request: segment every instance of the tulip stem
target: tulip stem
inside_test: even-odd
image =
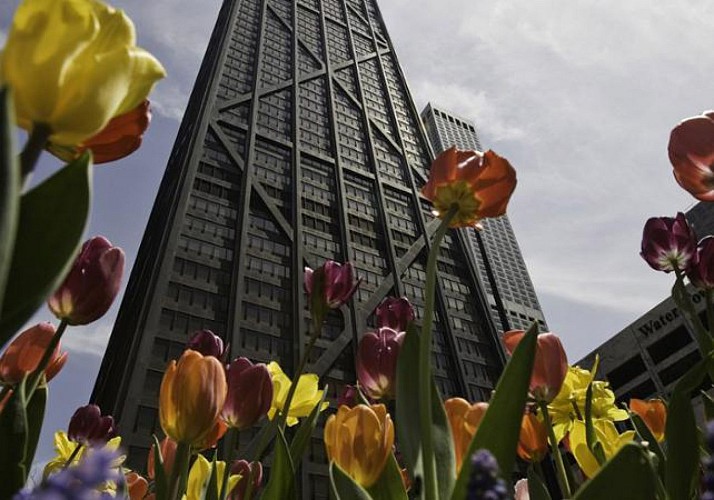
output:
[[[226,467],[224,471],[222,483],[219,498],[220,500],[224,500],[227,496],[229,492],[227,491],[228,481],[230,474],[230,470],[235,451],[238,446],[240,434],[237,428],[230,427],[227,432],[225,442],[226,448],[225,459]]]
[[[34,124],[31,132],[20,155],[21,170],[23,182],[25,182],[34,169],[40,155],[47,144],[51,133],[50,126],[43,124]]]
[[[66,329],[69,324],[64,320],[62,320],[46,349],[35,371],[28,377],[26,385],[26,400],[30,401],[48,365],[50,360]]]
[[[179,442],[177,446],[174,465],[172,468],[169,483],[169,491],[168,500],[179,500],[185,492],[185,486],[190,458],[191,453],[190,444],[182,442]]]
[[[434,448],[432,430],[432,375],[431,370],[432,334],[436,281],[437,261],[441,243],[449,227],[450,222],[458,210],[458,205],[454,204],[445,215],[436,231],[432,241],[427,263],[424,308],[424,313],[420,338],[419,361],[419,415],[421,434],[424,475],[424,483],[425,499],[430,500],[436,500],[438,496],[436,480],[436,465],[434,461]]]
[[[73,451],[65,463],[63,467],[65,469],[70,466],[73,461],[76,457],[83,446],[82,443],[77,443]]]
[[[548,406],[546,402],[541,400],[538,404],[543,415],[545,426],[548,432],[548,437],[550,442],[556,465],[556,468],[558,472],[557,477],[560,488],[564,498],[570,498],[572,495],[565,468],[556,437],[554,432],[548,410]]]

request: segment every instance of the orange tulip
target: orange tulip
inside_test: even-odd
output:
[[[457,471],[459,471],[465,455],[488,408],[488,403],[480,402],[472,404],[461,398],[450,398],[444,402],[445,411],[450,424],[455,453]]]
[[[34,372],[37,368],[45,351],[49,345],[55,333],[55,328],[52,324],[45,322],[36,325],[23,332],[13,340],[0,357],[0,380],[3,384],[12,385],[16,384],[22,380],[24,376]],[[67,360],[68,352],[60,353],[61,346],[59,342],[44,372],[48,383],[61,369]]]
[[[163,465],[165,476],[170,477],[175,457],[177,447],[177,443],[168,437],[165,437],[159,444],[159,449]],[[155,479],[155,445],[152,444],[148,457],[147,464],[147,472],[149,479]]]
[[[667,409],[664,402],[659,399],[651,399],[647,401],[632,398],[630,401],[629,406],[632,412],[640,416],[658,442],[662,442],[665,437],[665,431],[667,415]]]
[[[177,362],[172,360],[164,375],[160,389],[159,402],[159,415],[161,426],[165,434],[175,441],[192,445],[203,443],[207,436],[214,430],[216,421],[226,399],[227,387],[224,368],[214,356],[205,356],[188,348]]]
[[[342,405],[336,414],[331,415],[327,420],[324,431],[324,439],[326,450],[329,460],[334,462],[358,483],[367,488],[374,484],[380,476],[392,451],[394,440],[394,425],[383,404],[369,406],[361,404],[351,408]]]
[[[508,161],[490,150],[484,153],[476,151],[463,151],[452,147],[439,155],[432,164],[429,180],[422,188],[422,194],[434,204],[436,216],[443,217],[453,205],[458,205],[458,211],[451,220],[450,227],[458,227],[475,226],[481,218],[495,217],[505,214],[508,202],[516,186],[516,172]]]
[[[130,472],[124,475],[125,477],[129,500],[143,500],[148,491],[148,484],[147,480],[135,472]]]
[[[228,425],[220,418],[216,420],[216,421],[211,431],[201,440],[194,443],[193,448],[198,451],[210,449],[215,447],[220,439],[224,436],[228,429]]]
[[[519,437],[518,454],[523,460],[533,462],[539,462],[544,457],[548,450],[547,434],[547,430],[544,423],[533,413],[526,413],[523,418],[522,425]]]

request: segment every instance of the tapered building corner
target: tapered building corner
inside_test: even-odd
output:
[[[317,267],[327,259],[353,262],[364,281],[351,303],[330,317],[309,361],[308,370],[318,374],[334,399],[345,384],[355,382],[354,348],[361,335],[371,327],[374,308],[387,295],[406,295],[422,317],[428,237],[439,226],[418,190],[425,182],[431,158],[428,143],[375,0],[225,0],[192,94],[134,266],[92,398],[117,418],[131,467],[142,468],[152,433],[160,433],[157,406],[161,376],[169,360],[178,358],[192,331],[209,328],[231,345],[231,356],[243,355],[260,362],[277,361],[291,374],[308,341],[306,305],[302,282],[304,266]],[[459,231],[451,231],[444,240],[440,259],[433,350],[435,376],[441,395],[487,400],[503,367],[503,359],[476,269],[467,253],[466,241]],[[303,498],[328,498],[324,444],[315,436],[308,451],[301,484]]]

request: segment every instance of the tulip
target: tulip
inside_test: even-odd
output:
[[[304,288],[310,299],[310,309],[313,316],[321,320],[330,309],[336,309],[340,307],[350,299],[359,286],[361,279],[354,281],[354,267],[350,262],[343,265],[329,259],[319,268],[315,270],[305,267],[304,272]]]
[[[36,370],[55,333],[55,329],[52,324],[44,322],[36,325],[23,332],[13,340],[0,357],[0,381],[6,385],[14,385],[20,382],[23,378]],[[60,353],[61,347],[59,342],[55,348],[44,372],[47,383],[58,373],[67,361],[68,352]]]
[[[71,325],[82,325],[90,323],[102,317],[109,309],[119,291],[124,267],[124,253],[121,248],[115,247],[106,239],[100,235],[85,242],[69,273],[62,284],[48,300],[48,306],[55,316]]]
[[[396,370],[398,356],[405,336],[405,332],[399,332],[383,326],[378,331],[366,333],[359,342],[356,363],[356,368],[359,385],[370,398],[377,399],[393,397],[396,387]]]
[[[567,357],[559,338],[554,333],[543,333],[537,336],[537,345],[530,385],[530,392],[534,398],[541,401],[550,402],[557,395],[561,388],[568,371]],[[511,355],[525,334],[524,330],[512,330],[504,333],[503,340],[507,350]]]
[[[457,471],[460,470],[462,463],[480,423],[488,408],[488,403],[480,402],[472,404],[461,398],[451,398],[444,401],[444,406],[447,418],[449,421],[454,447]]]
[[[664,402],[660,399],[651,399],[647,401],[634,398],[630,400],[629,406],[631,411],[639,416],[647,426],[657,441],[662,442],[665,437],[665,433],[667,414],[667,409]]]
[[[529,492],[528,481],[527,479],[519,479],[514,486],[514,500],[530,500],[530,496]]]
[[[67,162],[71,161],[79,157],[85,150],[91,150],[94,164],[98,164],[116,161],[129,155],[141,146],[143,135],[150,123],[151,115],[149,101],[145,100],[134,109],[119,116],[112,118],[106,126],[97,134],[75,147],[69,146],[61,146],[50,143],[47,148],[55,156]]]
[[[648,219],[644,227],[640,255],[653,269],[669,273],[675,269],[686,271],[696,263],[696,253],[697,242],[695,234],[683,214],[679,212],[675,218],[661,217]]]
[[[714,237],[708,236],[699,241],[697,246],[696,255],[686,274],[694,286],[701,289],[714,289]]]
[[[165,476],[170,477],[176,454],[177,443],[168,437],[165,437],[159,444],[159,450]],[[147,461],[147,469],[148,477],[153,480],[155,477],[155,445],[152,444]]]
[[[228,426],[242,430],[253,425],[270,410],[273,397],[273,384],[270,373],[266,365],[261,363],[254,365],[248,358],[238,357],[230,364],[227,371],[228,392],[221,416]]]
[[[57,455],[47,463],[43,471],[43,477],[45,478],[63,469],[67,464],[76,465],[85,454],[85,451],[89,448],[79,447],[76,442],[72,441],[64,431],[56,431],[54,434],[54,448]],[[101,449],[106,451],[115,452],[120,449],[121,441],[121,436],[115,436],[108,441],[102,448],[95,447],[94,450]],[[114,466],[119,466],[125,457],[121,457]]]
[[[78,408],[73,415],[69,423],[68,432],[69,439],[77,443],[81,443],[88,446],[97,446],[106,444],[111,438],[115,437],[117,433],[112,416],[102,416],[100,408],[94,404],[91,404]]]
[[[197,444],[213,431],[218,417],[226,398],[227,386],[223,365],[214,357],[202,355],[195,351],[188,349],[182,355],[178,362],[172,359],[165,373],[160,387],[159,404],[159,417],[162,429],[166,435],[178,443]]]
[[[519,437],[518,454],[523,460],[533,462],[539,462],[544,457],[548,450],[547,434],[547,430],[544,423],[534,413],[526,413],[523,418]]]
[[[199,330],[194,333],[189,340],[186,347],[200,353],[205,356],[212,356],[220,360],[224,357],[225,351],[223,340],[219,337],[209,330]]]
[[[189,472],[185,500],[201,500],[207,497],[213,497],[213,495],[207,493],[208,482],[211,476],[213,465],[203,455],[198,454]],[[217,484],[216,496],[220,494],[220,489],[223,482],[223,477],[226,471],[226,463],[222,461],[215,461]],[[227,491],[229,494],[241,478],[237,475],[230,474],[228,480]]]
[[[241,477],[229,498],[232,500],[244,500],[248,489],[248,485],[251,484],[251,498],[259,491],[262,484],[263,474],[262,463],[255,461],[250,463],[245,460],[238,460],[233,462],[231,469],[231,474],[235,474]]]
[[[588,447],[587,444],[585,423],[580,420],[576,420],[569,435],[569,446],[578,464],[585,475],[589,478],[595,475],[600,466],[597,460]],[[600,443],[606,459],[608,460],[616,454],[622,446],[634,439],[635,431],[629,431],[619,434],[613,422],[608,420],[594,420],[593,425],[597,439]]]
[[[196,451],[201,451],[211,449],[216,447],[218,443],[226,433],[228,429],[228,427],[222,419],[218,418],[215,421],[211,431],[198,441],[194,441],[192,448]]]
[[[484,153],[476,151],[463,151],[452,147],[439,155],[432,164],[429,179],[422,189],[422,194],[434,204],[434,213],[439,217],[444,217],[453,205],[457,206],[458,210],[451,220],[449,227],[460,227],[475,226],[479,220],[488,217],[495,217],[505,214],[507,205],[516,185],[516,172],[508,161],[490,150]]]
[[[147,480],[135,472],[132,471],[125,474],[125,478],[128,495],[129,500],[142,500],[148,492],[148,484]]]
[[[378,327],[388,327],[400,332],[406,331],[407,327],[415,318],[415,313],[410,303],[406,297],[386,297],[377,307],[375,313],[377,320]]]
[[[358,405],[351,409],[344,406],[340,407],[337,413],[330,416],[326,423],[324,431],[324,440],[328,459],[335,462],[340,468],[359,484],[366,488],[372,486],[379,478],[391,453],[394,442],[394,429],[392,421],[383,404],[369,406],[365,405]]]
[[[714,201],[714,173],[712,169],[714,162],[714,112],[710,111],[701,115],[684,120],[672,130],[668,147],[669,159],[673,166],[675,178],[681,187],[698,199],[704,201]]]
[[[315,406],[322,398],[323,390],[318,390],[318,383],[319,379],[316,374],[303,374],[299,378],[296,390],[291,403],[286,421],[288,426],[292,426],[298,423],[298,418],[308,417]],[[291,383],[291,381],[276,362],[270,362],[267,367],[272,379],[273,385],[273,397],[270,410],[268,412],[268,418],[272,420],[275,416],[277,412],[283,410]],[[329,406],[329,402],[323,402],[320,411],[322,411]]]
[[[13,89],[17,121],[21,127],[30,130],[39,124],[49,128],[50,142],[60,145],[77,145],[101,131],[113,117],[122,115],[136,108],[144,101],[156,81],[165,75],[165,70],[153,56],[135,45],[135,33],[133,23],[122,11],[112,8],[97,0],[24,0],[17,9],[0,61],[0,73],[4,82]]]
[[[346,406],[350,408],[358,404],[359,400],[357,389],[354,385],[345,385],[342,392],[338,398],[337,404],[338,408],[341,406]]]

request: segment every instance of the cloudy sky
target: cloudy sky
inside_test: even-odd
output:
[[[508,211],[549,325],[563,339],[572,362],[577,360],[664,298],[671,284],[670,277],[650,270],[638,256],[642,227],[648,216],[673,215],[696,201],[674,183],[666,153],[669,131],[679,120],[714,107],[714,61],[709,52],[714,43],[714,2],[611,0],[572,2],[544,0],[381,0],[382,13],[419,109],[429,100],[476,121],[482,144],[507,157],[518,170],[519,185]],[[131,266],[183,111],[219,7],[219,0],[116,0],[115,5],[125,9],[137,24],[139,44],[156,54],[170,73],[153,94],[154,120],[141,150],[125,161],[96,168],[94,209],[89,234],[103,234],[125,249]],[[55,381],[40,459],[50,457],[50,430],[65,427],[73,409],[87,401],[116,312],[115,306],[101,322],[67,332],[64,344],[71,353],[70,363]],[[4,39],[17,0],[0,4],[0,42]],[[36,178],[56,169],[58,164],[45,158]],[[35,319],[52,319],[43,310]]]

